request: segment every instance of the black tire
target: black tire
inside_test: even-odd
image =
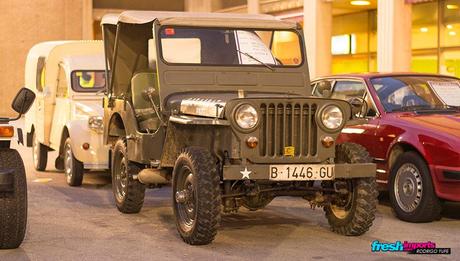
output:
[[[347,236],[358,236],[367,232],[372,225],[375,218],[376,209],[378,201],[377,199],[378,195],[377,184],[374,178],[354,178],[356,179],[346,180],[350,193],[344,196],[343,200],[338,204],[332,203],[324,208],[325,213],[332,231]],[[368,163],[372,162],[366,149],[360,145],[352,143],[344,143],[336,146],[336,163]]]
[[[46,169],[48,156],[48,148],[44,145],[39,142],[36,137],[36,133],[34,130],[33,135],[32,146],[33,158],[33,162],[35,170],[39,171],[43,171]]]
[[[217,169],[216,159],[205,149],[197,147],[189,147],[182,152],[177,159],[175,165],[173,172],[173,207],[176,220],[176,227],[182,239],[187,243],[191,245],[203,245],[211,243],[217,234],[217,230],[220,224],[221,214],[221,203],[220,178]]]
[[[21,157],[17,151],[12,149],[0,149],[0,169],[14,169],[14,191],[10,192],[0,192],[0,249],[11,249],[19,247],[23,240],[25,235],[27,223],[27,189],[26,176],[23,162]]]
[[[129,214],[140,212],[144,202],[145,192],[145,185],[134,179],[133,176],[139,173],[140,169],[137,165],[129,161],[128,158],[126,139],[121,138],[115,143],[112,154],[113,155],[111,168],[112,174],[112,188],[117,208],[120,212]]]
[[[389,195],[391,204],[397,217],[404,221],[417,223],[438,220],[441,216],[442,205],[434,190],[433,184],[428,166],[418,153],[411,151],[402,154],[396,161],[390,173],[389,186]],[[413,186],[417,183],[417,187]]]
[[[81,186],[82,184],[84,172],[84,167],[83,163],[77,160],[74,156],[71,146],[71,140],[69,136],[65,141],[64,146],[64,171],[66,179],[67,184],[70,186]]]

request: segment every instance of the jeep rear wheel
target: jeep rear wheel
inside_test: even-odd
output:
[[[346,180],[348,193],[343,195],[337,195],[337,200],[328,205],[324,208],[325,213],[332,230],[339,234],[350,236],[356,236],[364,234],[372,225],[376,211],[378,193],[375,178],[357,178],[350,180]],[[370,163],[371,161],[368,153],[365,148],[357,144],[351,143],[345,143],[337,146],[336,151],[336,157],[337,163]]]
[[[115,144],[113,149],[112,170],[112,188],[117,208],[121,213],[138,213],[143,206],[145,194],[145,186],[133,177],[139,173],[140,169],[137,165],[127,159],[127,145],[125,139],[119,139]]]
[[[33,158],[33,162],[35,170],[42,171],[46,169],[48,154],[48,150],[46,146],[42,144],[38,141],[36,136],[36,132],[34,130],[33,135],[32,144]]]
[[[440,218],[442,209],[440,201],[436,195],[434,189],[429,169],[423,159],[416,152],[406,152],[399,157],[391,171],[389,186],[389,191],[390,201],[397,217],[403,221],[414,222],[430,222]]]
[[[17,151],[12,149],[0,149],[0,169],[9,169],[14,171],[14,179],[13,183],[14,187],[12,191],[0,192],[0,249],[10,249],[19,247],[24,238],[27,224],[27,189],[26,176],[22,159]]]
[[[220,221],[221,204],[220,181],[216,166],[216,159],[206,150],[202,148],[190,147],[180,154],[175,163],[173,174],[173,205],[176,222],[176,226],[180,235],[185,242],[191,245],[201,245],[208,244],[214,240]]]
[[[64,145],[64,168],[66,180],[67,184],[71,186],[81,186],[83,179],[84,170],[84,166],[82,162],[78,161],[75,157],[72,151],[71,143],[71,139],[67,138]]]

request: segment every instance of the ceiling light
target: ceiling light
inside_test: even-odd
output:
[[[350,4],[356,6],[365,6],[370,5],[370,1],[350,1]]]
[[[450,31],[448,34],[451,36],[456,36],[456,32],[454,31]]]
[[[448,4],[446,5],[447,9],[452,10],[457,9],[460,7],[458,5],[452,4]]]
[[[428,33],[428,28],[424,27],[422,27],[421,29],[420,27],[420,32],[426,33],[427,31]]]
[[[445,26],[447,27],[445,28],[449,29],[453,29],[453,25],[449,24]]]

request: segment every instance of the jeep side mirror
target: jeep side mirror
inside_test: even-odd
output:
[[[13,110],[20,114],[25,114],[30,108],[34,101],[35,97],[35,93],[27,88],[23,87],[19,91],[13,100],[11,106]]]

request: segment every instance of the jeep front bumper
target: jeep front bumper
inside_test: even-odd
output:
[[[295,179],[283,180],[274,180],[270,178],[270,166],[282,166],[280,165],[256,164],[252,165],[227,165],[223,167],[223,180],[245,180],[243,179],[257,180],[288,181],[322,180],[320,178],[316,179],[314,177],[307,179],[304,171],[303,173],[303,177],[296,177]],[[332,179],[347,179],[356,178],[375,177],[376,173],[376,165],[372,163],[357,163],[355,164],[341,164],[321,165],[324,166],[334,166],[334,175]],[[299,166],[298,164],[284,165],[285,166],[292,166],[293,169]],[[315,164],[305,164],[301,166],[309,165],[312,166]]]

